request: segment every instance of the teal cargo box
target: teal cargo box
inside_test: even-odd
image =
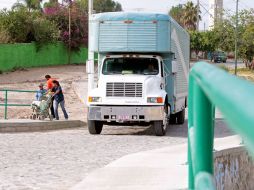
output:
[[[179,31],[184,34],[178,38],[180,43],[187,42],[189,43],[189,37],[186,31],[181,28],[172,18],[167,15],[161,14],[141,13],[129,13],[115,12],[113,13],[108,13],[94,14],[90,23],[90,36],[89,40],[91,47],[92,51],[99,52],[158,52],[162,53],[163,52],[167,53],[172,51],[172,48],[176,47],[176,42],[172,41],[173,35],[178,35]],[[188,47],[186,47],[186,51],[189,51]]]

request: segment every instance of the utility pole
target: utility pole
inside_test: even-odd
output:
[[[88,89],[89,90],[93,89],[94,85],[94,53],[91,49],[90,39],[91,31],[91,19],[93,12],[93,0],[89,0],[88,3],[89,3],[88,6],[88,28],[89,26],[88,33],[88,55],[87,68],[90,68],[86,70],[88,71]]]
[[[200,6],[200,2],[201,1],[197,0],[197,28],[196,28],[198,32],[199,30],[199,22],[200,22],[199,18]]]
[[[235,75],[237,75],[237,65],[238,51],[238,8],[239,0],[236,0],[236,16],[235,31]]]
[[[68,23],[69,21],[68,25],[68,29],[69,29],[68,33],[69,37],[68,42],[68,64],[72,63],[71,62],[71,4],[69,4],[68,11]]]

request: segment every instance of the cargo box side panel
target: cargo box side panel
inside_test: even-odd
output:
[[[127,39],[127,51],[132,52],[136,52],[141,51],[150,52],[157,51],[157,25],[151,22],[137,21],[133,22],[135,23],[128,24]]]
[[[159,21],[157,24],[157,52],[164,52],[162,53],[166,52],[169,53],[170,51],[171,40],[170,35],[170,26],[169,21]]]
[[[187,32],[183,29],[176,23],[173,20],[171,23],[171,50],[175,55],[175,61],[177,62],[178,68],[178,69],[175,80],[175,93],[176,103],[175,107],[176,111],[180,111],[185,103],[185,99],[187,96],[188,88],[188,84],[189,64],[189,57],[190,49],[189,36]]]
[[[170,52],[170,43],[169,34],[168,21],[130,21],[128,24],[124,21],[104,21],[100,22],[98,30],[99,37],[98,44],[98,51],[101,52],[142,52],[140,53],[147,52]]]
[[[122,52],[120,51],[125,51],[127,46],[127,33],[128,25],[123,22],[119,21],[106,21],[99,24],[99,48],[99,52],[112,52],[117,51]]]

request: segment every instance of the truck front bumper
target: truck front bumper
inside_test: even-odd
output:
[[[107,121],[109,122],[114,121],[119,122],[123,122],[134,121],[132,122],[139,121],[146,121],[144,122],[163,120],[164,114],[164,107],[162,106],[90,106],[88,109],[88,119],[90,120]]]

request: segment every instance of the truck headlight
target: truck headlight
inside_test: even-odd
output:
[[[88,98],[88,102],[101,102],[101,97],[93,97],[89,96]]]
[[[163,97],[148,97],[147,100],[148,103],[163,103]]]

